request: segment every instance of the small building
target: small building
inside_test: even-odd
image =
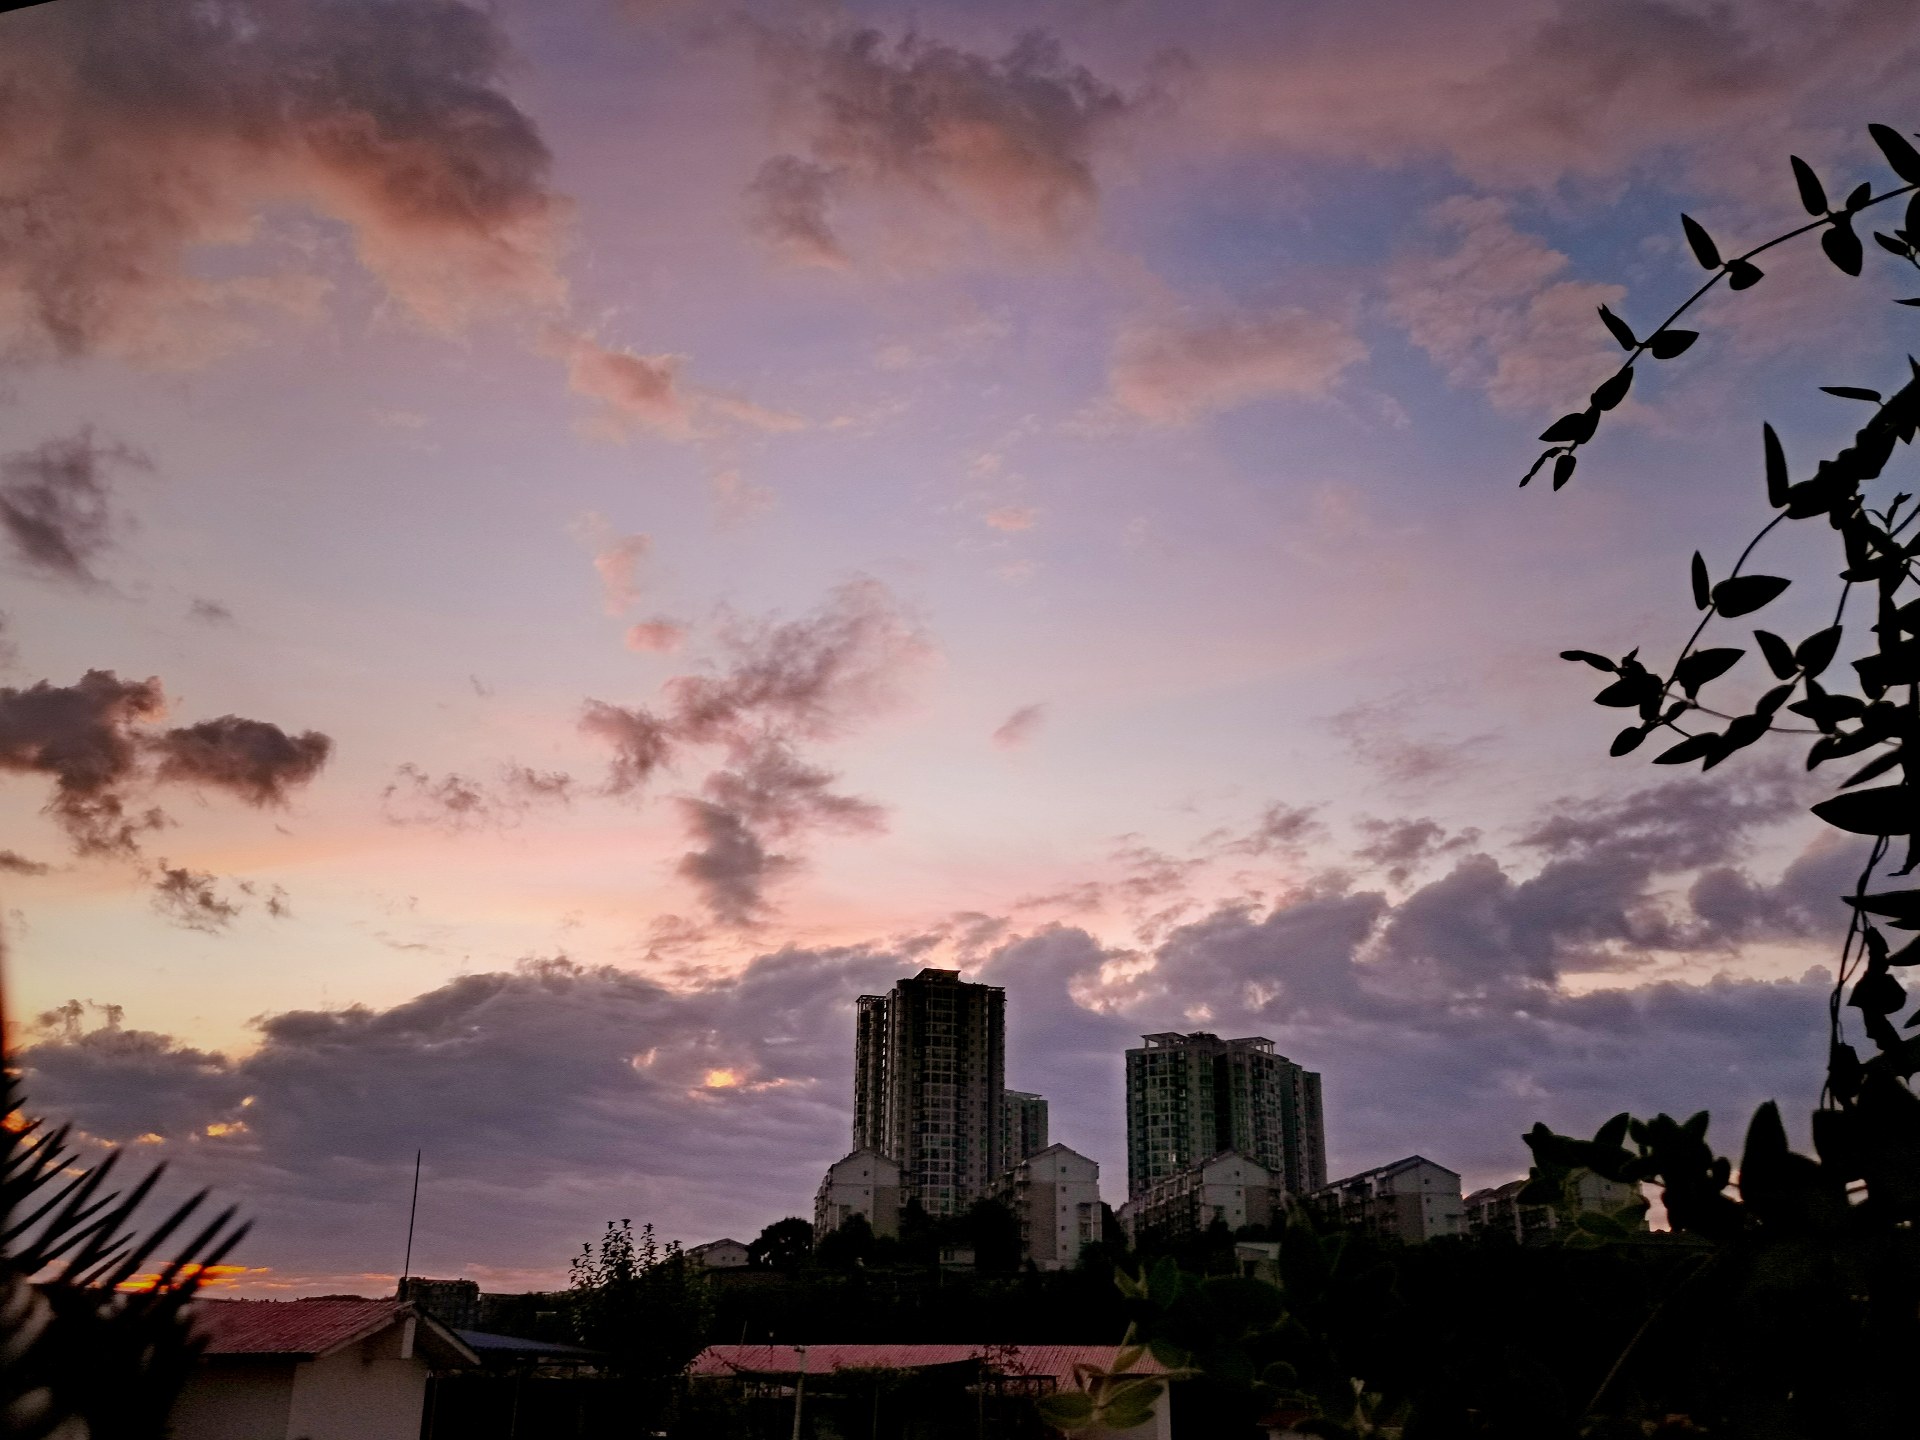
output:
[[[1163,1242],[1202,1232],[1218,1221],[1230,1230],[1275,1224],[1284,1214],[1286,1191],[1276,1174],[1250,1156],[1235,1151],[1223,1151],[1192,1167],[1162,1178],[1128,1201],[1119,1214],[1134,1244],[1149,1236]]]
[[[814,1213],[814,1235],[816,1244],[856,1214],[863,1216],[876,1236],[897,1237],[903,1200],[901,1164],[875,1149],[858,1148],[829,1167],[817,1192]]]
[[[207,1344],[172,1413],[170,1433],[178,1440],[419,1440],[431,1372],[478,1365],[478,1356],[444,1324],[397,1300],[315,1299],[311,1300],[199,1300],[191,1308],[192,1322]]]
[[[1462,1234],[1464,1209],[1458,1173],[1416,1155],[1339,1180],[1304,1198],[1309,1208],[1321,1218],[1375,1235],[1411,1243]]]
[[[928,1414],[959,1411],[984,1435],[1035,1434],[1034,1398],[1060,1389],[1077,1388],[1089,1372],[1109,1370],[1122,1352],[1118,1345],[942,1344],[715,1345],[701,1352],[685,1371],[691,1388],[709,1387],[729,1393],[748,1408],[755,1433],[786,1433],[805,1417],[822,1417],[840,1433],[890,1439],[916,1433]],[[1090,1428],[1073,1432],[1078,1440],[1170,1440],[1172,1400],[1163,1391],[1148,1422],[1124,1431]],[[1138,1350],[1125,1378],[1159,1377],[1168,1373],[1149,1353]]]
[[[749,1245],[731,1238],[723,1238],[690,1248],[685,1253],[688,1260],[694,1267],[703,1270],[726,1270],[746,1268],[750,1261]]]
[[[480,1328],[482,1298],[478,1283],[468,1279],[437,1279],[418,1277],[406,1277],[401,1280],[396,1299],[414,1305],[419,1312],[431,1316],[453,1330]]]
[[[1083,1248],[1101,1239],[1102,1221],[1098,1163],[1066,1147],[1058,1144],[1045,1147],[1005,1172],[997,1197],[1018,1219],[1024,1256],[1040,1270],[1067,1270],[1077,1265]]]
[[[1518,1197],[1529,1181],[1520,1179],[1474,1192],[1464,1200],[1466,1232],[1475,1237],[1510,1237],[1523,1245],[1547,1242],[1563,1224],[1563,1215],[1548,1203],[1521,1203]],[[1567,1190],[1573,1213],[1595,1212],[1612,1214],[1633,1230],[1646,1231],[1645,1207],[1634,1205],[1640,1198],[1639,1186],[1607,1179],[1585,1168],[1574,1171]]]

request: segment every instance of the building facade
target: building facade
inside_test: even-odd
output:
[[[1039,1270],[1059,1270],[1075,1268],[1085,1247],[1101,1239],[1103,1220],[1099,1190],[1099,1168],[1096,1162],[1062,1145],[1052,1145],[1022,1159],[1004,1174],[997,1197],[1019,1221],[1024,1256]]]
[[[1135,1197],[1223,1152],[1240,1152],[1262,1165],[1292,1194],[1305,1194],[1326,1184],[1320,1076],[1275,1053],[1272,1041],[1260,1036],[1223,1040],[1213,1034],[1167,1032],[1143,1036],[1143,1045],[1126,1051],[1129,1197]]]
[[[1217,1220],[1234,1233],[1247,1226],[1269,1226],[1283,1219],[1287,1192],[1284,1182],[1272,1170],[1242,1153],[1225,1151],[1158,1181],[1131,1199],[1120,1210],[1120,1219],[1133,1244],[1149,1237],[1163,1243],[1207,1230]]]
[[[1417,1155],[1337,1181],[1305,1197],[1309,1207],[1324,1219],[1385,1238],[1415,1243],[1463,1233],[1463,1204],[1459,1174]]]
[[[863,1216],[876,1236],[898,1237],[901,1210],[905,1200],[900,1163],[875,1149],[857,1149],[829,1167],[817,1191],[814,1210],[814,1241],[816,1245],[856,1214]]]
[[[750,1248],[744,1243],[729,1237],[690,1247],[685,1252],[687,1260],[702,1271],[743,1269],[750,1265]]]
[[[1002,1152],[1005,1041],[1004,990],[962,981],[957,971],[930,969],[898,982],[888,995],[859,997],[857,1017],[854,1145],[898,1160],[903,1194],[917,1198],[929,1215],[960,1214],[975,1200],[991,1195],[1005,1166]]]
[[[1049,1119],[1048,1102],[1039,1094],[1005,1089],[1001,1115],[1001,1164],[1009,1168],[1049,1147]]]
[[[1561,1214],[1551,1204],[1521,1203],[1518,1197],[1529,1181],[1521,1179],[1474,1192],[1464,1200],[1465,1232],[1477,1238],[1509,1237],[1522,1244],[1544,1243],[1562,1226]],[[1574,1215],[1590,1211],[1609,1214],[1630,1229],[1647,1230],[1644,1204],[1638,1186],[1609,1180],[1589,1170],[1580,1169],[1571,1177],[1567,1193]]]

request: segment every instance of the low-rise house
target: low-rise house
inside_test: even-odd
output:
[[[754,1412],[755,1433],[816,1433],[806,1417],[824,1418],[841,1432],[885,1439],[918,1432],[927,1412],[959,1407],[985,1435],[1034,1433],[1033,1399],[1056,1390],[1079,1387],[1087,1374],[1112,1368],[1122,1349],[1112,1345],[920,1344],[821,1344],[817,1345],[715,1345],[701,1352],[685,1371],[690,1387],[724,1390]],[[1075,1431],[1076,1440],[1170,1440],[1172,1399],[1163,1392],[1149,1421],[1121,1432],[1092,1428]],[[1158,1377],[1167,1372],[1149,1353],[1137,1352],[1125,1378]]]
[[[903,1198],[900,1162],[870,1148],[857,1149],[830,1166],[817,1192],[814,1213],[814,1235],[816,1245],[856,1214],[864,1217],[875,1236],[898,1237]]]
[[[725,1270],[746,1268],[750,1261],[749,1245],[731,1238],[724,1238],[692,1247],[685,1252],[688,1261],[697,1268],[703,1270]]]
[[[1519,1178],[1499,1186],[1479,1190],[1466,1197],[1464,1204],[1466,1232],[1476,1237],[1510,1236],[1521,1244],[1546,1243],[1564,1223],[1564,1216],[1550,1204],[1520,1202],[1519,1195],[1529,1182]],[[1610,1214],[1634,1231],[1647,1230],[1644,1208],[1635,1204],[1640,1198],[1639,1186],[1609,1180],[1583,1167],[1570,1176],[1567,1192],[1572,1214],[1591,1212]]]
[[[1123,1206],[1120,1217],[1134,1243],[1150,1236],[1163,1242],[1204,1231],[1218,1221],[1231,1231],[1274,1224],[1284,1216],[1286,1194],[1282,1182],[1272,1171],[1249,1156],[1233,1151],[1223,1151],[1192,1167],[1161,1179]]]
[[[317,1299],[312,1300],[201,1300],[192,1307],[193,1324],[206,1341],[205,1350],[171,1414],[171,1434],[178,1440],[420,1440],[431,1372],[479,1364],[477,1355],[445,1325],[397,1300]]]
[[[1462,1234],[1464,1209],[1458,1173],[1416,1155],[1339,1180],[1304,1198],[1308,1207],[1324,1219],[1386,1238],[1413,1243]]]
[[[1063,1145],[1051,1145],[1014,1165],[1003,1177],[997,1196],[1019,1222],[1024,1257],[1041,1270],[1071,1269],[1077,1264],[1083,1249],[1101,1238],[1102,1223],[1098,1163]]]

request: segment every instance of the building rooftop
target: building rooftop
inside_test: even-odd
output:
[[[377,1334],[410,1316],[454,1359],[475,1363],[477,1358],[451,1331],[407,1304],[389,1299],[321,1299],[287,1300],[202,1299],[194,1301],[191,1313],[195,1330],[206,1339],[206,1355],[269,1355],[297,1359],[316,1359]]]
[[[826,1344],[801,1347],[778,1345],[715,1345],[699,1353],[686,1372],[693,1376],[826,1374],[841,1370],[912,1370],[980,1362],[999,1375],[1051,1377],[1066,1385],[1073,1381],[1076,1365],[1110,1367],[1122,1347],[1106,1345],[862,1344]],[[1126,1373],[1134,1375],[1164,1374],[1164,1368],[1147,1353]]]

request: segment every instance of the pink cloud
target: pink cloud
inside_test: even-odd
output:
[[[593,565],[602,585],[604,606],[608,615],[619,616],[629,609],[639,600],[638,566],[652,550],[651,538],[644,533],[618,534],[604,516],[589,513],[578,524],[574,530],[593,552]]]
[[[1382,165],[1439,157],[1477,184],[1545,186],[1571,175],[1614,176],[1654,156],[1682,152],[1699,184],[1722,193],[1753,194],[1762,175],[1769,194],[1780,194],[1780,155],[1813,141],[1816,154],[1830,149],[1836,121],[1856,128],[1861,114],[1908,102],[1920,38],[1904,0],[1842,0],[1811,6],[1792,0],[1749,0],[1740,6],[1700,6],[1664,0],[1623,0],[1609,5],[1514,0],[1441,7],[1377,0],[1340,7],[1316,26],[1240,26],[1226,31],[1232,47],[1192,38],[1196,74],[1187,94],[1189,113],[1218,136]]]
[[[1178,424],[1262,398],[1285,395],[1324,396],[1345,369],[1365,359],[1368,351],[1345,320],[1292,307],[1259,315],[1139,323],[1122,333],[1110,368],[1113,399],[1131,413],[1155,423]]]
[[[849,258],[831,212],[847,199],[865,200],[881,227],[923,260],[952,250],[934,235],[955,217],[969,230],[1026,246],[1052,247],[1083,229],[1096,206],[1094,152],[1105,135],[1130,109],[1130,102],[1083,67],[1068,64],[1054,40],[1030,33],[998,60],[912,34],[891,45],[874,29],[821,34],[762,28],[759,46],[790,106],[803,155],[784,154],[768,159],[747,189],[749,226],[787,259],[803,264],[843,269]]]
[[[1005,532],[1018,532],[1031,529],[1037,521],[1039,511],[1033,507],[1006,506],[994,509],[984,516],[985,523],[995,529]]]
[[[642,355],[629,350],[604,346],[585,335],[556,330],[548,336],[548,348],[563,359],[572,391],[600,403],[599,417],[610,433],[623,438],[637,428],[652,431],[670,439],[688,440],[696,434],[692,417],[677,376],[683,357],[672,355]]]
[[[1564,278],[1569,258],[1511,224],[1509,203],[1496,198],[1456,196],[1430,209],[1427,220],[1449,241],[1448,248],[1407,253],[1394,262],[1387,275],[1387,311],[1454,384],[1482,387],[1496,408],[1519,410],[1564,406],[1605,378],[1619,352],[1595,315],[1599,304],[1617,306],[1627,292],[1621,286]]]
[[[1045,704],[1033,703],[1016,709],[991,735],[992,743],[1002,749],[1018,749],[1029,743],[1037,733],[1045,717]]]
[[[687,636],[686,626],[665,619],[635,623],[626,631],[625,642],[628,649],[644,653],[673,653],[681,647]]]
[[[9,15],[0,61],[0,94],[7,95],[7,143],[0,147],[0,342],[66,356],[102,351],[176,363],[197,361],[245,333],[239,315],[262,304],[312,310],[323,282],[299,271],[211,280],[190,263],[195,246],[246,244],[264,206],[293,203],[345,223],[360,260],[419,321],[451,329],[477,310],[562,304],[566,291],[553,262],[567,207],[547,187],[549,157],[533,123],[499,88],[508,48],[492,17],[475,6],[408,0],[375,6],[312,6],[297,0],[235,0],[227,5],[140,7],[75,0]]]

